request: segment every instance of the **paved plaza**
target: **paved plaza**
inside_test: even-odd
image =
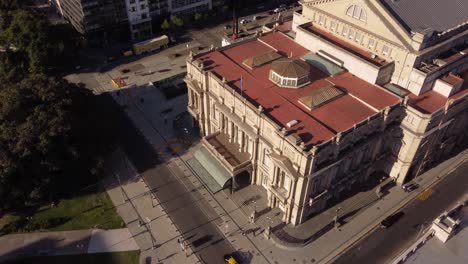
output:
[[[21,257],[40,255],[65,255],[86,254],[110,252],[132,251],[140,249],[127,228],[121,228],[123,229],[105,230],[93,229],[69,231],[44,232],[12,234],[0,236],[0,262],[10,259]]]

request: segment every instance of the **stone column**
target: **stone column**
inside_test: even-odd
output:
[[[188,91],[189,91],[188,94],[188,106],[192,106],[192,89],[189,88]]]

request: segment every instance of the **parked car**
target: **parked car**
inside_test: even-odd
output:
[[[281,8],[275,8],[273,11],[273,13],[276,13],[274,14],[282,12],[286,10],[287,9],[283,7]]]
[[[259,20],[260,19],[264,17],[260,15],[254,15],[252,18],[253,21]]]
[[[250,23],[251,21],[247,19],[243,19],[240,21],[240,25],[241,23],[242,25]]]
[[[402,187],[402,189],[406,192],[410,192],[418,188],[420,186],[416,183],[406,183],[408,184],[404,184]]]
[[[233,28],[232,27],[232,26],[228,24],[224,25],[224,28],[225,30]]]
[[[287,7],[286,4],[282,4],[278,6],[278,8],[282,8],[285,9]]]
[[[300,6],[298,3],[293,3],[289,5],[290,8],[294,8]]]
[[[386,218],[381,222],[380,227],[382,229],[386,229],[388,228],[400,219],[404,214],[403,212],[398,212]]]

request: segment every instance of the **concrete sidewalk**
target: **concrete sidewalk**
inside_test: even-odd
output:
[[[199,263],[197,256],[192,253],[190,247],[187,251],[189,258],[180,250],[180,246],[177,240],[181,235],[167,214],[156,200],[152,198],[149,190],[139,176],[135,169],[122,152],[118,151],[113,157],[109,163],[109,174],[103,182],[108,193],[116,208],[118,213],[122,217],[133,236],[141,251],[140,259],[140,263]]]
[[[465,151],[454,157],[442,163],[438,166],[420,176],[416,180],[420,186],[416,191],[409,193],[404,192],[400,187],[395,187],[389,190],[389,193],[380,200],[374,203],[348,223],[342,226],[338,229],[332,229],[314,241],[301,248],[285,248],[282,246],[274,245],[274,240],[265,240],[263,234],[259,235],[247,234],[247,237],[261,250],[269,253],[265,254],[269,261],[281,263],[291,263],[295,261],[305,261],[308,263],[329,263],[333,262],[334,258],[352,246],[366,235],[374,230],[384,218],[398,211],[411,201],[419,197],[419,195],[435,185],[449,173],[461,164],[468,160],[468,150]],[[255,229],[259,225],[249,223],[247,217],[243,214],[236,214],[232,213],[230,215],[238,225],[246,229]],[[221,205],[228,211],[235,207],[222,191],[214,196]]]
[[[0,262],[15,258],[42,255],[64,255],[85,254],[109,252],[115,252],[139,250],[138,246],[127,228],[121,228],[123,229],[105,230],[93,229],[69,231],[46,232],[11,234],[10,235],[0,236]]]

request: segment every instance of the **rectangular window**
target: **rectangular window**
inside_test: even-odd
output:
[[[268,150],[266,149],[264,149],[263,156],[263,165],[268,168],[270,163],[270,159],[268,155]]]
[[[284,189],[289,190],[290,182],[291,182],[288,176],[285,176],[283,186]]]
[[[349,36],[348,34],[349,39],[354,39],[355,33],[355,31],[351,29],[349,31]]]
[[[330,26],[330,28],[332,31],[336,29],[336,22],[335,21],[331,21]]]
[[[346,37],[348,34],[348,28],[347,27],[343,27],[342,35]]]
[[[140,9],[145,9],[146,7],[143,3],[140,7]]]
[[[136,7],[131,7],[130,10],[132,12],[136,12]]]
[[[373,39],[369,39],[368,45],[368,49],[369,47],[370,49],[374,47],[375,45],[375,40]]]
[[[268,174],[264,173],[262,173],[262,182],[263,186],[266,186],[264,187],[268,186],[268,183],[269,179]]]
[[[384,45],[382,50],[382,54],[385,56],[389,56],[391,51],[391,50],[388,46]]]
[[[392,153],[396,155],[398,155],[401,147],[401,144],[399,143],[394,143],[392,147]]]
[[[414,116],[412,115],[408,115],[407,118],[406,117],[408,123],[413,124],[414,118]]]
[[[361,42],[361,33],[357,32],[356,31],[355,40],[358,44],[359,43]]]
[[[215,108],[217,107],[213,107],[213,119],[217,121],[219,120],[219,113],[217,109]]]
[[[320,15],[319,18],[319,23],[320,25],[324,25],[325,21],[325,19],[323,15]]]
[[[130,4],[134,4],[135,2],[135,0],[130,0]]]

